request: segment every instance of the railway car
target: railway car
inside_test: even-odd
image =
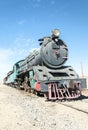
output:
[[[9,71],[7,74],[7,76],[3,79],[3,83],[7,85],[11,85],[10,76],[12,75],[13,71]]]
[[[82,87],[86,87],[86,80],[78,77],[78,75],[73,68],[73,67],[64,65],[65,63],[68,59],[68,48],[67,46],[61,38],[60,40],[60,32],[58,29],[54,29],[51,33],[51,36],[48,36],[41,39],[39,39],[40,45],[40,47],[32,52],[18,65],[19,62],[15,64],[16,68],[16,69],[13,70],[13,76],[15,72],[15,80],[18,85],[19,86],[23,86],[23,87],[26,91],[30,90],[29,91],[33,90],[35,92],[39,94],[42,94],[47,97],[47,99],[51,100],[55,100],[60,99],[58,100],[67,99],[74,99],[80,97],[82,93],[81,94],[81,89]]]
[[[17,82],[16,80],[18,73],[18,69],[24,60],[22,60],[18,61],[18,62],[14,64],[13,68],[14,69],[8,72],[6,77],[4,78],[3,83],[13,87],[16,87],[18,86],[18,80]],[[16,86],[16,85],[17,85],[17,86]]]

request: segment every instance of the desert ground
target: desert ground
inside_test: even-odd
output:
[[[45,101],[47,100],[43,97],[39,97],[35,95],[28,93],[25,92],[21,90],[15,89],[17,88],[12,88],[8,86],[1,84],[0,85],[0,130],[88,130],[88,124],[87,126],[88,118],[88,113],[85,113],[81,111],[78,111],[69,107],[67,107],[59,103],[55,102]],[[86,112],[88,109],[88,104],[87,106],[88,101],[87,97],[85,100],[84,98],[85,103],[81,101],[71,101],[68,103],[68,101],[67,100],[65,104],[68,104],[76,106],[78,105],[81,109],[81,105]],[[86,93],[86,97],[88,96]]]

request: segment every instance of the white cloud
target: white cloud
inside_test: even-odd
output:
[[[32,50],[32,49],[37,47],[37,45],[35,41],[29,38],[27,38],[17,37],[15,41],[14,42],[14,53],[17,53],[18,51],[18,55],[22,58],[23,58],[29,54],[30,50]]]
[[[12,66],[11,61],[11,57],[13,53],[14,52],[10,49],[2,49],[1,47],[0,52],[0,80],[2,80],[7,72],[11,69]]]
[[[20,25],[22,25],[27,22],[26,21],[24,18],[23,20],[19,20],[18,23]]]
[[[51,5],[54,5],[55,3],[55,1],[53,0],[51,1]]]
[[[14,63],[16,63],[18,61],[23,59],[29,55],[30,51],[34,48],[36,48],[36,42],[35,42],[32,40],[28,38],[23,38],[17,37],[15,41],[14,40],[12,49],[11,46],[8,50],[8,48],[4,49],[6,48],[0,48],[0,80],[2,80],[11,69],[12,71]]]

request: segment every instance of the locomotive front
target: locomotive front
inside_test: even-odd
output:
[[[61,67],[67,60],[68,56],[68,49],[65,43],[60,39],[59,38],[60,33],[58,29],[54,29],[51,33],[51,37],[47,37],[43,38],[43,40],[40,51],[41,60],[44,64],[45,65],[51,68],[52,68],[56,69]]]

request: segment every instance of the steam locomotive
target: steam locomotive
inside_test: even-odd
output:
[[[64,65],[68,58],[68,48],[64,41],[59,38],[60,34],[60,32],[58,29],[54,29],[51,33],[51,36],[49,37],[45,37],[41,39],[39,39],[40,44],[40,48],[36,49],[29,54],[26,58],[14,64],[12,72],[11,70],[4,79],[4,83],[9,85],[17,87],[22,88],[26,91],[33,92],[38,94],[42,94],[47,97],[47,99],[51,100],[55,100],[60,99],[58,100],[67,99],[74,99],[80,97],[82,93],[81,92],[81,88],[86,86],[86,80],[81,78],[79,78],[78,74],[75,72],[71,66],[66,66]]]

